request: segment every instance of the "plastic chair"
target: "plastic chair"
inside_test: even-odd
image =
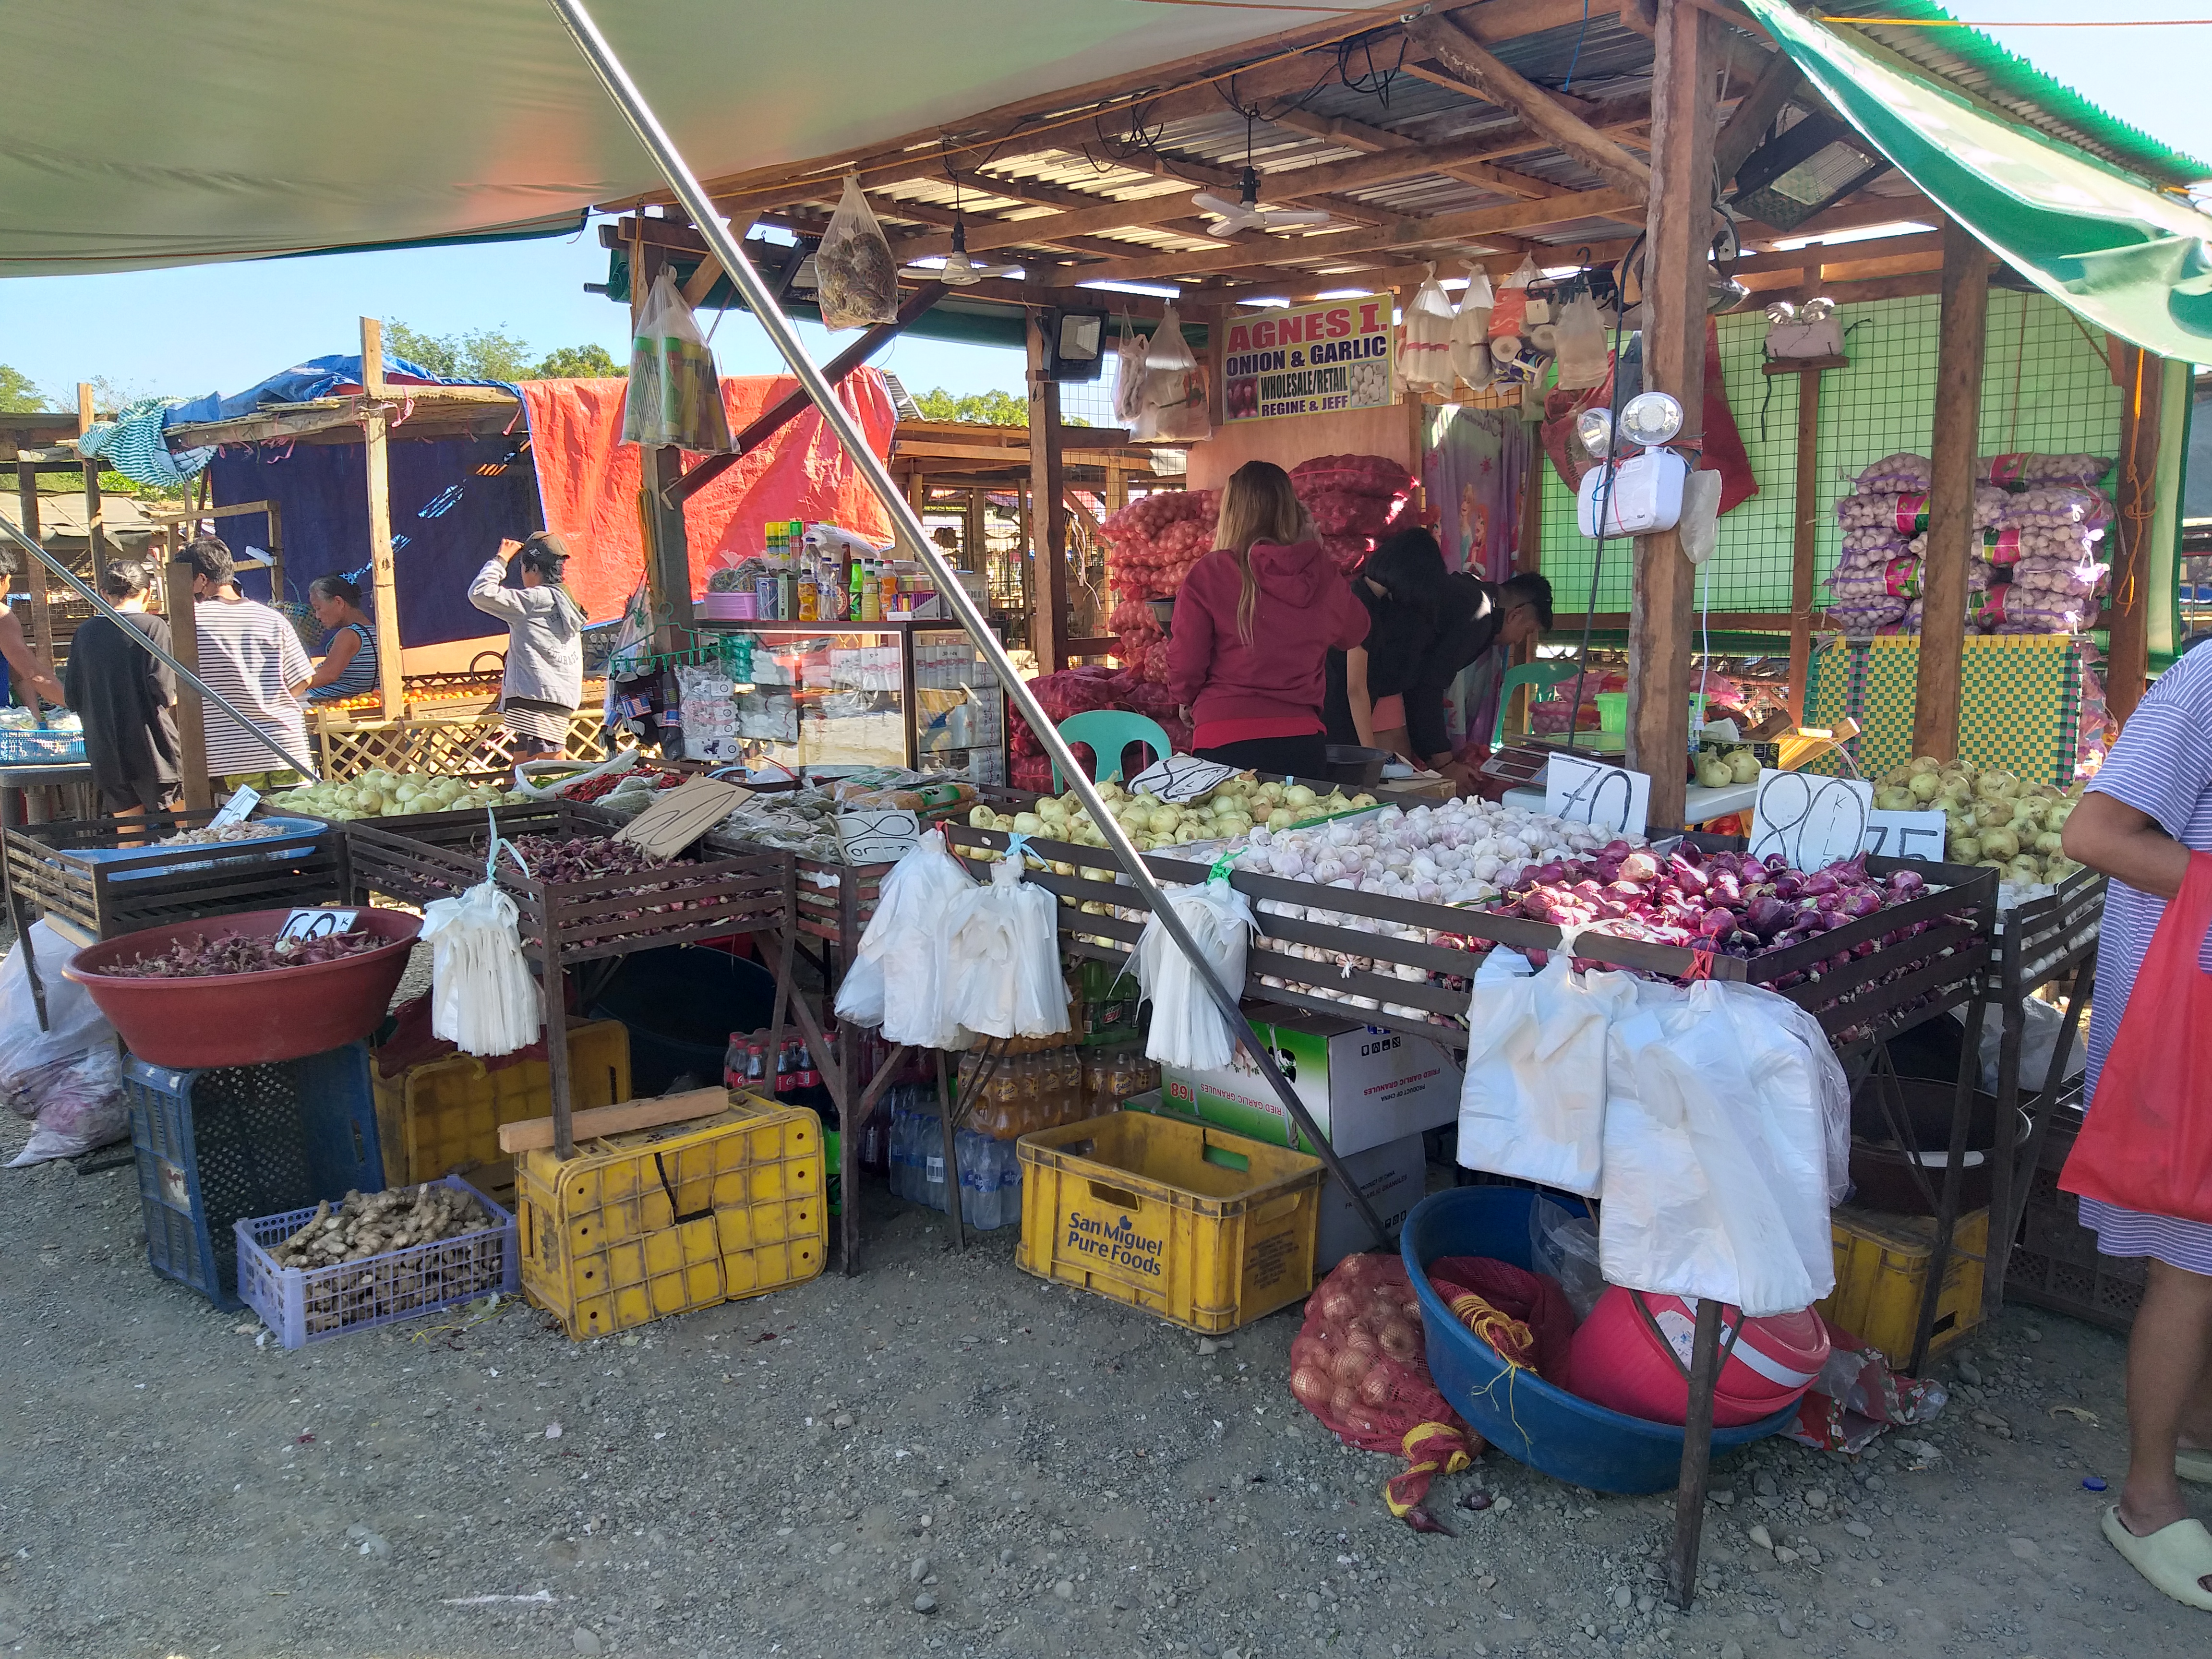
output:
[[[1497,713],[1491,744],[1493,751],[1501,745],[1505,719],[1515,688],[1524,684],[1547,690],[1574,676],[1582,667],[1577,660],[1564,659],[1547,659],[1508,669],[1501,678]]]
[[[1164,728],[1150,718],[1129,711],[1102,709],[1081,712],[1060,723],[1058,731],[1068,744],[1085,743],[1094,751],[1094,781],[1103,782],[1122,770],[1122,756],[1128,746],[1140,743],[1150,750],[1155,760],[1164,760],[1172,754],[1172,744]],[[1053,775],[1053,792],[1056,796],[1063,788],[1063,779],[1055,763]]]

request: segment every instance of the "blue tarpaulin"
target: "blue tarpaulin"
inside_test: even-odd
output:
[[[362,359],[359,354],[325,356],[285,369],[244,392],[227,398],[216,392],[171,407],[167,413],[165,427],[229,420],[252,414],[265,406],[289,404],[361,392]],[[520,398],[519,388],[507,382],[444,378],[402,359],[386,357],[384,369],[386,383],[395,386],[447,385],[496,386]]]

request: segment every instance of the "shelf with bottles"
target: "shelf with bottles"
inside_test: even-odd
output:
[[[763,550],[710,574],[706,592],[696,603],[696,614],[705,621],[794,625],[826,622],[892,626],[946,622],[950,613],[938,594],[935,575],[919,562],[897,559],[835,527],[791,521],[769,521],[763,527]]]

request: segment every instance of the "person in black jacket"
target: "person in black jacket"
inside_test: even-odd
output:
[[[1329,742],[1388,750],[1410,758],[1413,752],[1405,746],[1405,699],[1437,636],[1447,575],[1441,549],[1430,532],[1415,526],[1383,538],[1351,581],[1354,593],[1370,615],[1370,634],[1363,645],[1328,654],[1324,715]]]
[[[1474,787],[1472,770],[1457,764],[1447,730],[1444,707],[1447,695],[1462,672],[1498,646],[1507,651],[1535,640],[1553,623],[1553,594],[1546,577],[1525,571],[1497,584],[1487,584],[1464,572],[1446,577],[1437,601],[1438,623],[1404,697],[1407,720],[1405,754],[1417,763],[1449,777],[1462,792]]]
[[[125,634],[125,627],[101,613],[82,623],[72,638],[64,681],[68,705],[82,717],[88,762],[106,811],[118,817],[172,809],[178,804],[179,744],[174,714],[176,684],[173,671]],[[167,620],[144,610],[151,579],[145,565],[132,559],[111,562],[100,574],[100,592],[125,617],[127,624],[167,651],[172,640]]]

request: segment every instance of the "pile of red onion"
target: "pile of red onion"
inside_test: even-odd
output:
[[[1299,1401],[1333,1425],[1351,1425],[1364,1431],[1372,1413],[1393,1401],[1399,1368],[1408,1368],[1426,1378],[1425,1351],[1418,1298],[1401,1275],[1390,1275],[1394,1257],[1351,1256],[1316,1294],[1320,1318],[1292,1342],[1291,1387]]]
[[[1745,957],[1790,948],[1922,895],[1926,884],[1917,872],[1900,870],[1886,879],[1869,875],[1863,855],[1810,874],[1795,871],[1780,857],[1727,852],[1703,853],[1686,844],[1664,858],[1616,840],[1589,857],[1532,866],[1501,897],[1498,908],[1560,927],[1592,927],[1612,936]],[[1838,957],[1837,964],[1923,931],[1926,922],[1911,922],[1877,941],[1867,941]]]
[[[403,942],[359,930],[305,939],[278,939],[272,937],[223,936],[212,940],[198,934],[178,938],[161,953],[100,970],[113,976],[176,978],[228,975],[318,964],[362,954]]]

